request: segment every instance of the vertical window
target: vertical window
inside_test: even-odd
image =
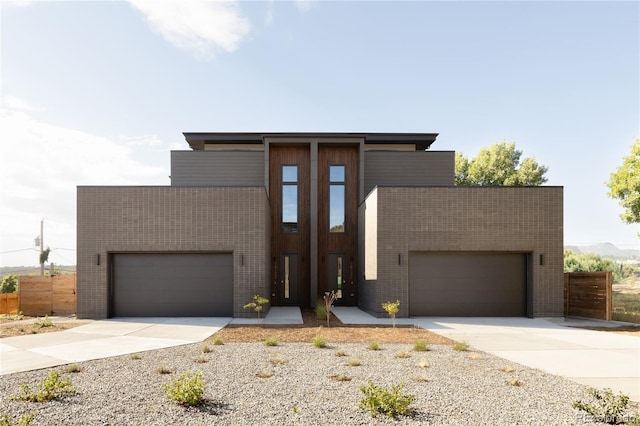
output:
[[[336,295],[338,299],[342,298],[343,275],[343,257],[338,255],[337,260],[337,290]]]
[[[329,229],[331,233],[341,233],[345,232],[345,165],[331,165],[329,168]]]
[[[298,229],[298,166],[292,165],[282,166],[282,218],[283,232],[288,233],[296,233]]]
[[[288,256],[284,256],[284,297],[285,299],[289,299],[290,295],[290,257]]]

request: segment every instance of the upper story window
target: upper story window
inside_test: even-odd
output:
[[[329,231],[333,233],[340,233],[345,232],[345,165],[330,165],[329,170]]]
[[[292,165],[282,165],[282,228],[284,233],[296,233],[298,230],[298,166]]]

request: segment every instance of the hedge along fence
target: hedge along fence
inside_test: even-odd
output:
[[[76,274],[69,274],[51,277],[43,276],[22,276],[18,277],[19,281],[19,311],[28,316],[59,315],[68,315],[76,313]]]
[[[565,316],[572,316],[599,319],[610,321],[612,317],[612,272],[574,272],[564,274],[565,309],[564,312]]]

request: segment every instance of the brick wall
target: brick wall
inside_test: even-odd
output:
[[[232,252],[234,257],[233,278],[233,312],[236,317],[251,316],[241,307],[256,293],[269,294],[268,277],[265,260],[269,258],[268,229],[269,208],[265,188],[259,187],[77,187],[77,314],[79,318],[105,318],[109,315],[108,282],[108,254],[115,252]],[[97,266],[97,254],[102,259]],[[243,256],[243,266],[239,256]]]
[[[383,301],[401,299],[400,316],[408,316],[408,260],[410,251],[495,251],[528,253],[530,260],[532,299],[531,304],[534,316],[563,316],[563,188],[556,187],[377,187],[377,194],[377,280],[366,280],[362,275],[360,285],[360,294],[376,295],[361,300],[361,307],[378,316],[386,316],[380,305]],[[366,201],[376,200],[370,196],[360,208],[367,208]],[[544,257],[543,265],[539,261],[541,253]],[[368,229],[371,224],[365,224],[364,229]],[[367,257],[365,244],[364,260]],[[402,258],[399,266],[398,255]],[[361,235],[361,241],[367,236]]]

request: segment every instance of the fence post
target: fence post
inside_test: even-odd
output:
[[[606,277],[606,292],[605,290],[606,298],[606,320],[611,322],[612,316],[612,272],[608,270]]]

